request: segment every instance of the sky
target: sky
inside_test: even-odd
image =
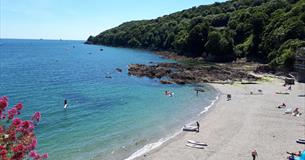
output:
[[[36,39],[50,39],[83,40],[87,39],[90,35],[96,35],[103,31],[119,25],[124,22],[134,20],[153,19],[165,15],[204,4],[211,4],[215,2],[222,2],[226,0],[0,0],[0,38]]]

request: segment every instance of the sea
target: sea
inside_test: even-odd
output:
[[[35,131],[38,141],[37,151],[41,153],[49,153],[49,160],[131,160],[161,145],[181,132],[183,125],[198,120],[200,116],[209,109],[218,97],[218,92],[209,85],[201,84],[182,85],[172,84],[160,84],[159,79],[141,78],[128,75],[128,65],[137,63],[149,65],[162,62],[175,62],[171,60],[165,59],[149,51],[84,44],[85,41],[49,40],[0,39],[0,96],[9,96],[9,108],[21,101],[24,106],[22,113],[18,117],[24,119],[30,119],[33,113],[38,111],[42,113],[42,118]],[[207,92],[201,92],[197,96],[194,88],[203,87]],[[164,91],[172,91],[174,96],[165,96]],[[64,109],[64,99],[68,100],[68,108]],[[121,73],[117,68],[122,69]]]

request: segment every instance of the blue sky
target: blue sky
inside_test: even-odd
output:
[[[102,31],[116,26],[124,22],[132,20],[152,19],[164,15],[203,4],[211,4],[215,2],[222,2],[226,0],[0,0],[0,38],[11,38],[34,39],[44,38],[45,39],[64,39],[85,40],[90,35],[96,35]]]

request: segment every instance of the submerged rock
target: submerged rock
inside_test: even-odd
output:
[[[118,68],[116,68],[116,71],[121,72],[122,72],[122,69]]]

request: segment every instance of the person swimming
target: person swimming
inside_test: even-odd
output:
[[[169,91],[166,90],[165,93],[165,95],[172,97],[174,94],[173,92]]]

